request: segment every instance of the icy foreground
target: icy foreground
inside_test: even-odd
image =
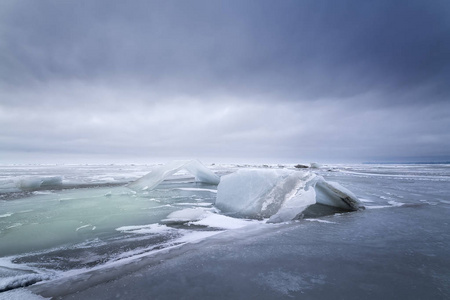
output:
[[[448,229],[450,165],[342,165],[296,170],[295,166],[260,166],[216,165],[210,170],[221,177],[221,184],[194,182],[195,170],[181,169],[153,188],[131,190],[126,185],[148,173],[149,166],[119,165],[77,166],[0,166],[0,299],[39,299],[43,297],[57,299],[301,299],[449,299],[449,260],[450,234]],[[356,213],[340,213],[352,209],[352,193],[332,182],[338,182],[353,192],[367,209]],[[273,224],[266,221],[285,214],[297,220]],[[7,185],[21,181],[38,184],[15,185],[11,192]],[[47,184],[45,179],[59,176],[62,180],[52,180],[57,184]],[[217,198],[224,198],[229,206],[225,208]],[[149,167],[158,170],[161,166]]]

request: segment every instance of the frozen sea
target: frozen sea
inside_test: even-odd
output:
[[[154,189],[138,192],[126,186],[159,166],[147,165],[45,165],[0,166],[0,299],[291,299],[450,299],[450,164],[382,165],[362,164],[358,165],[327,165],[307,170],[335,182],[354,193],[365,206],[364,210],[304,216],[292,221],[273,224],[264,219],[248,219],[223,213],[216,207],[217,185],[196,182],[190,173],[182,170],[170,176]],[[244,169],[295,169],[293,165],[278,166],[214,165],[207,167],[220,177]]]

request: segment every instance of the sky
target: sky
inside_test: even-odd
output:
[[[311,162],[328,163],[450,161],[450,2],[446,0],[386,0],[369,1],[361,0],[205,1],[119,1],[87,0],[67,1],[1,0],[0,5],[0,163],[143,163],[162,162],[174,159],[199,159],[206,162],[291,163]]]

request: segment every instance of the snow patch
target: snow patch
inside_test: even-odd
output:
[[[174,243],[197,243],[205,239],[206,238],[216,235],[223,232],[224,231],[192,231],[185,235],[174,241]]]
[[[2,258],[0,261],[0,300],[4,294],[3,292],[21,287],[25,287],[40,281],[50,279],[52,274],[46,274],[34,268],[29,267],[24,265],[17,265],[13,263],[7,258]]]
[[[24,224],[20,223],[15,223],[10,226],[6,227],[6,229],[10,229],[18,227],[20,227]]]
[[[197,188],[177,188],[175,190],[193,191],[204,191],[213,193],[217,193],[217,190],[213,189],[209,189]]]
[[[247,220],[234,218],[218,214],[210,213],[206,217],[198,221],[188,223],[191,224],[205,226],[214,228],[229,229],[235,229],[244,227],[253,224],[259,221],[251,220]]]
[[[205,218],[215,211],[214,209],[198,208],[189,208],[177,211],[176,211],[169,214],[166,218],[161,221],[164,223],[182,223],[198,221]]]
[[[366,203],[371,203],[375,201],[367,199],[359,198],[360,201]]]
[[[316,219],[305,219],[303,220],[315,222],[325,223],[332,224],[336,224],[336,222],[326,221],[328,220]]]
[[[375,205],[371,206],[364,206],[368,209],[379,209],[386,208],[390,208],[393,206],[389,205]]]
[[[175,229],[165,226],[167,225],[155,224],[149,224],[147,225],[129,226],[125,226],[117,228],[116,227],[116,231],[125,232],[123,233],[142,234],[162,234],[175,230]]]
[[[75,231],[78,231],[84,228],[86,228],[92,226],[91,224],[86,224],[88,225],[84,225],[77,228],[76,229]]]
[[[389,204],[393,206],[398,207],[405,205],[405,203],[403,203],[395,201],[388,201]]]
[[[213,204],[206,202],[198,202],[194,203],[174,203],[175,206],[198,206],[205,207],[210,206]]]
[[[27,289],[21,288],[22,289],[17,289],[1,293],[0,296],[0,300],[41,300],[52,299],[50,298],[45,298],[41,296],[35,294],[28,290]]]

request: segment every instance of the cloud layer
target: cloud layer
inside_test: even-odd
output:
[[[373,161],[450,160],[450,97],[450,4],[446,1],[165,1],[134,1],[130,3],[118,1],[3,1],[0,5],[0,142],[0,162],[21,162],[95,159],[152,161],[159,159],[195,157],[208,160],[293,162],[306,160],[331,161]]]

